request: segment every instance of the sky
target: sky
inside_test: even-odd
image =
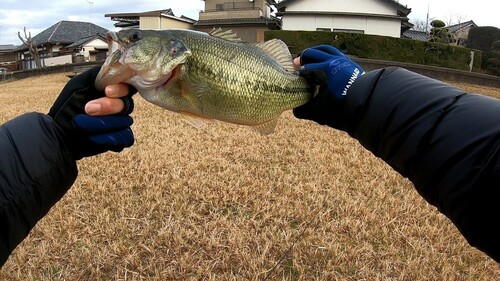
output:
[[[17,34],[20,30],[23,37],[23,29],[25,26],[27,31],[31,32],[32,37],[53,25],[62,20],[78,21],[91,22],[109,30],[115,30],[114,23],[111,18],[103,16],[107,14],[120,13],[141,12],[156,10],[161,10],[171,8],[175,16],[179,17],[183,15],[197,20],[199,11],[204,9],[204,1],[200,0],[141,0],[137,1],[127,0],[54,0],[47,1],[39,0],[0,0],[0,45],[12,44],[18,45],[22,44]]]
[[[22,43],[17,36],[17,32],[22,31],[24,27],[31,33],[32,37],[56,23],[62,20],[90,22],[110,30],[115,30],[114,23],[109,17],[104,17],[105,14],[118,13],[141,12],[171,8],[176,16],[186,16],[197,20],[199,11],[204,9],[204,0],[143,0],[139,1],[125,0],[52,0],[48,1],[32,0],[0,0],[0,45],[11,44],[18,45]],[[493,6],[494,0],[477,0],[473,1],[459,0],[440,0],[436,1],[414,0],[399,0],[399,3],[413,9],[408,17],[412,23],[417,19],[425,22],[428,8],[429,8],[429,19],[441,19],[446,23],[450,22],[453,24],[473,20],[478,26],[495,26],[500,28],[500,17],[498,17],[498,8]]]
[[[498,15],[499,5],[497,0],[477,0],[473,1],[465,0],[437,0],[432,1],[420,0],[399,0],[398,2],[404,6],[411,8],[411,12],[408,17],[412,23],[415,22],[415,19],[426,20],[427,11],[429,10],[429,15],[430,21],[433,19],[439,19],[446,23],[456,24],[460,22],[464,22],[472,20],[479,26],[494,26],[500,29],[500,18]]]

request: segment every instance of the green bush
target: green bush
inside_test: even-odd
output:
[[[486,69],[487,73],[495,75],[500,76],[500,40],[498,40],[492,43],[491,51],[491,55],[487,60],[486,65]]]
[[[278,30],[274,31],[266,31],[265,36],[265,40],[276,38],[283,40],[289,47],[292,54],[309,47],[321,44],[329,44],[339,49],[344,53],[361,58],[403,62],[463,70],[469,70],[470,56],[471,49],[444,44],[425,42],[408,39],[396,38],[383,36],[348,33],[337,33],[317,31],[289,31]],[[473,67],[474,71],[480,71],[481,59],[481,51],[474,49],[474,63]]]
[[[487,61],[488,59],[495,56],[492,52],[492,45],[494,41],[500,40],[500,29],[496,27],[490,26],[483,26],[481,27],[475,27],[470,29],[468,36],[467,43],[467,47],[470,48],[478,49],[482,51],[482,67],[486,69]]]

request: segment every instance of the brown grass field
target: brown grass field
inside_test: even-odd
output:
[[[179,116],[148,103],[135,95],[136,108],[134,112],[136,144],[122,153],[108,153],[79,161],[79,178],[70,191],[37,225],[0,270],[0,280],[499,280],[500,266],[481,252],[471,247],[448,220],[419,196],[410,183],[344,133],[306,121],[296,120],[290,112],[285,112],[275,133],[265,137],[245,127],[219,122],[214,123],[199,130],[190,126]],[[26,112],[34,111],[46,113],[68,79],[63,73],[0,83],[0,123]],[[500,89],[454,83],[465,91],[500,97]]]

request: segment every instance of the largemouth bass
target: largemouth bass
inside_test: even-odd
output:
[[[285,111],[305,104],[312,96],[311,89],[305,80],[294,73],[292,57],[284,41],[275,39],[260,43],[250,44],[244,43],[234,34],[229,31],[216,30],[209,33],[190,30],[151,30],[129,29],[116,32],[109,32],[107,36],[110,53],[96,78],[96,88],[103,89],[108,85],[123,82],[133,85],[146,100],[168,110],[180,113],[194,126],[199,127],[209,121],[214,119],[253,127],[262,134],[269,134],[273,132],[280,115]]]

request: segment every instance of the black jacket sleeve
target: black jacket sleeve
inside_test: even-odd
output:
[[[65,146],[63,138],[59,128],[49,116],[37,113],[30,113],[18,117],[6,123],[0,127],[0,266],[4,264],[10,254],[14,249],[28,234],[34,226],[65,193],[76,179],[77,173],[76,162]]]
[[[341,112],[341,127],[375,155],[381,158],[397,171],[412,181],[420,194],[431,204],[435,206],[454,223],[470,244],[483,251],[500,263],[500,228],[498,224],[500,217],[500,100],[482,95],[466,93],[439,81],[399,68],[389,68],[370,72],[360,77],[350,89]]]

